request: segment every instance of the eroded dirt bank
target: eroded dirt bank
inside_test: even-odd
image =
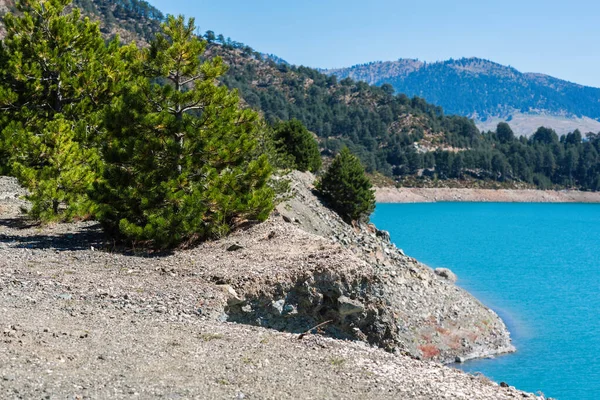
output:
[[[384,233],[371,226],[349,227],[319,203],[309,189],[313,178],[307,174],[294,175],[295,198],[280,206],[268,222],[242,230],[223,240],[167,255],[134,254],[112,247],[94,223],[61,224],[49,227],[34,226],[18,214],[20,190],[11,179],[0,178],[0,398],[246,398],[250,399],[321,398],[493,399],[536,398],[528,394],[433,363],[513,350],[503,321],[469,294],[395,248]],[[299,339],[298,333],[329,320],[319,333]]]
[[[600,203],[600,192],[566,191],[520,190],[465,189],[445,188],[399,188],[386,187],[382,188],[377,188],[376,193],[377,202],[382,203],[418,203],[441,202],[512,202],[535,203]]]

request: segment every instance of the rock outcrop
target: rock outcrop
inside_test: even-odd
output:
[[[286,273],[274,282],[271,274],[251,274],[252,280],[245,274],[240,282],[234,278],[232,283],[247,301],[227,310],[230,320],[294,332],[301,332],[328,321],[321,331],[334,337],[365,341],[390,351],[442,362],[450,362],[514,351],[507,329],[498,316],[466,292],[454,285],[455,277],[452,273],[436,273],[428,267],[405,255],[389,241],[389,235],[370,225],[348,225],[323,205],[311,190],[314,179],[313,175],[294,172],[291,179],[293,195],[291,199],[279,205],[275,214],[267,224],[256,229],[269,228],[289,244],[309,241],[320,250],[306,253],[303,261],[290,262],[290,252],[281,251],[280,257]],[[258,250],[251,243],[244,246],[250,252],[257,251],[264,255],[267,250]],[[308,246],[298,244],[295,248],[309,250]],[[336,245],[330,247],[331,238]],[[282,305],[274,308],[271,304]]]

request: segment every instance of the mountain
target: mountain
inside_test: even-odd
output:
[[[428,101],[443,107],[446,112],[474,118],[481,129],[492,129],[501,121],[509,121],[517,134],[531,135],[538,127],[543,125],[554,129],[560,134],[565,134],[576,129],[586,132],[600,132],[600,89],[576,84],[541,74],[523,73],[511,67],[478,58],[464,58],[432,63],[425,63],[418,60],[404,59],[388,62],[375,62],[346,68],[323,70],[327,75],[336,75],[339,79],[348,78],[364,81],[373,85],[391,84],[397,93],[421,97]]]

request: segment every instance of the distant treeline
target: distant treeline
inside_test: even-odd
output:
[[[436,151],[432,153],[417,153],[408,139],[398,153],[397,165],[394,170],[396,176],[406,176],[424,172],[435,178],[444,179],[474,179],[523,182],[534,185],[542,189],[548,189],[555,186],[593,190],[600,190],[600,134],[588,134],[586,138],[578,131],[560,137],[551,129],[540,127],[530,139],[523,137],[515,138],[507,123],[501,123],[495,132],[489,132],[482,134],[476,146],[459,151]]]

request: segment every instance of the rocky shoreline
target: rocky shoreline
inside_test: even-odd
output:
[[[491,189],[435,188],[404,188],[382,187],[376,189],[377,203],[420,203],[443,202],[502,202],[533,203],[600,203],[600,192],[588,192],[572,190],[556,191],[509,189],[501,189],[497,190]]]
[[[514,351],[508,331],[498,316],[454,283],[451,271],[434,271],[405,255],[389,241],[388,235],[372,226],[349,226],[319,202],[310,189],[314,176],[296,173],[292,176],[293,198],[280,205],[267,222],[245,228],[222,240],[206,243],[195,249],[164,254],[144,254],[114,247],[93,222],[36,226],[19,215],[22,191],[11,178],[0,178],[0,393],[0,398],[231,398],[244,399],[321,398],[494,399],[537,398],[536,396],[443,366],[442,363]]]

